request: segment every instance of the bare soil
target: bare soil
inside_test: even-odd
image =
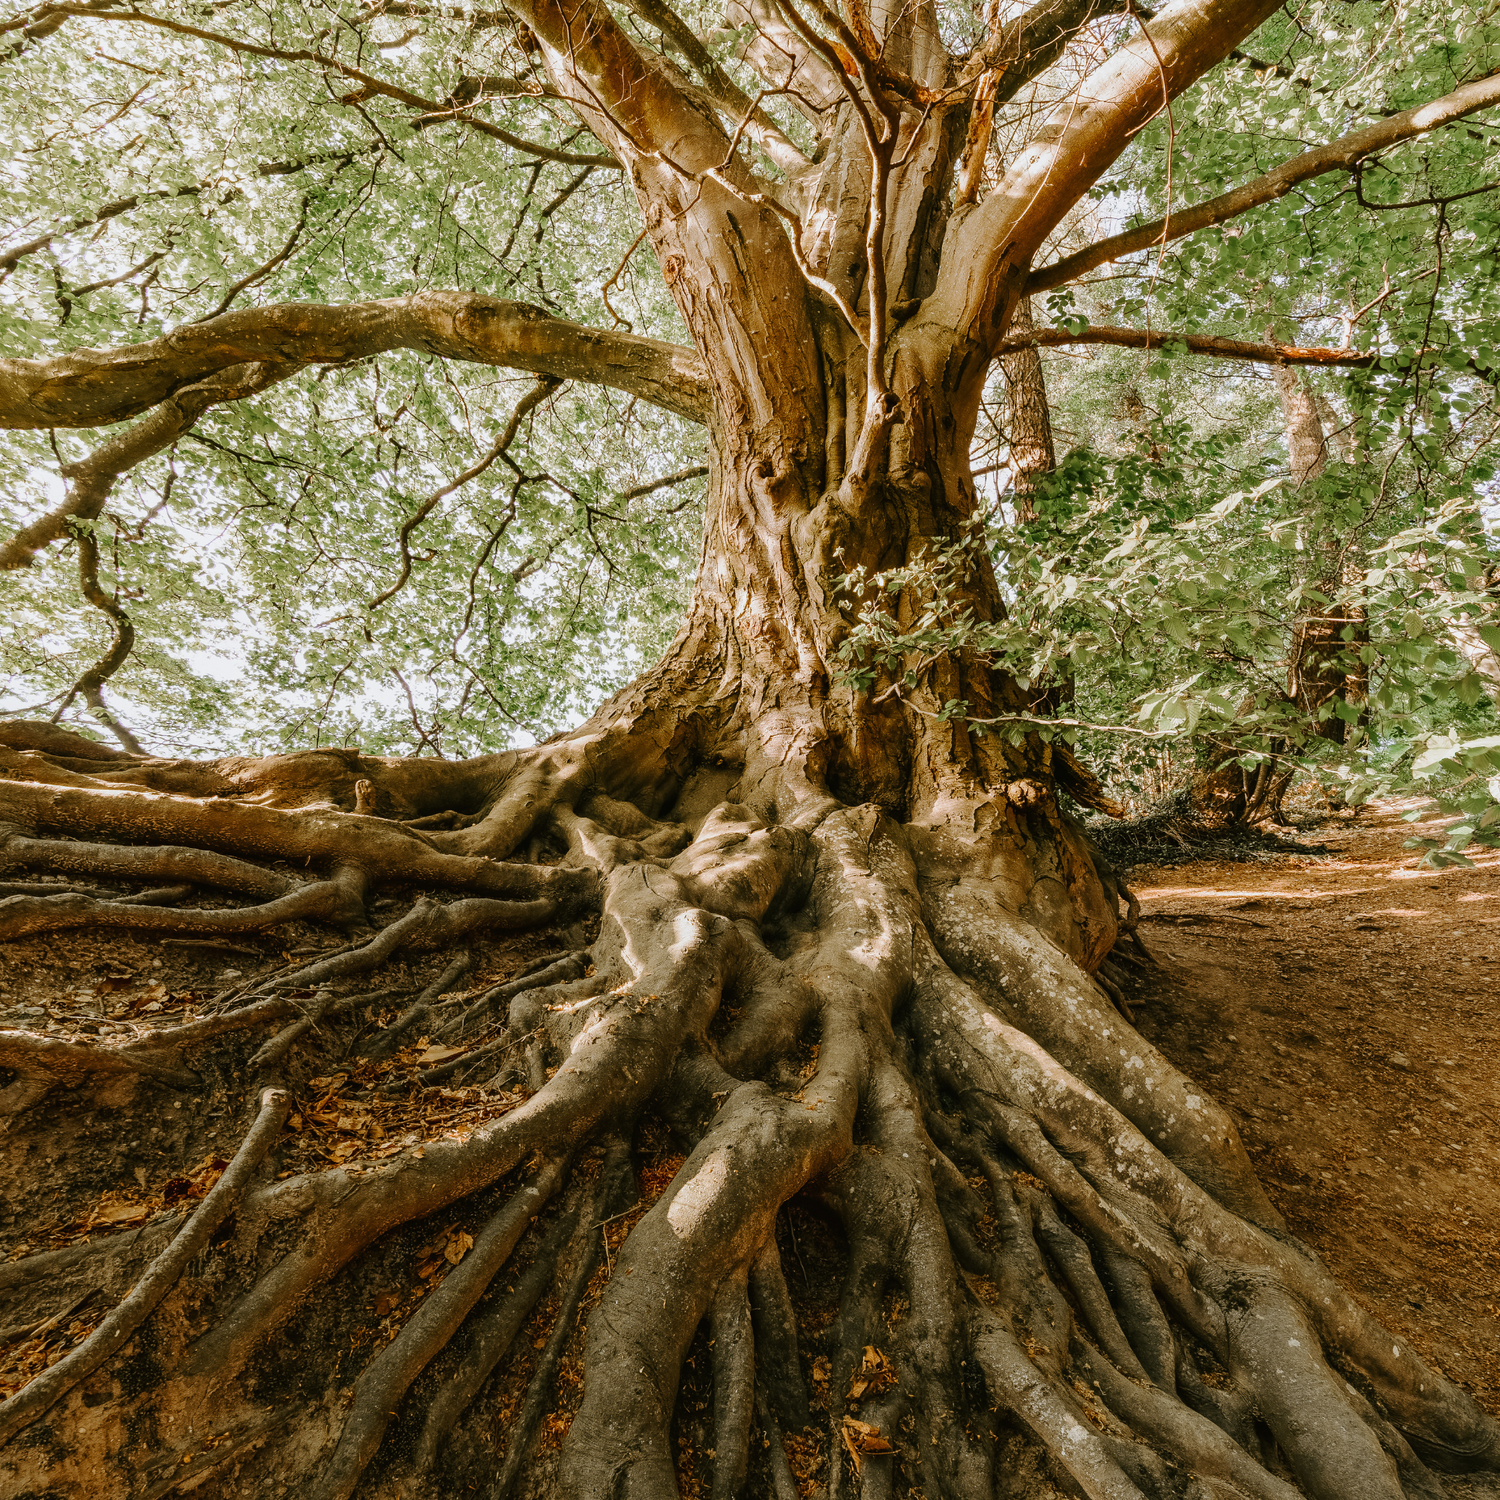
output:
[[[1500,855],[1485,852],[1472,869],[1426,870],[1403,844],[1414,833],[1432,836],[1440,825],[1402,821],[1420,802],[1389,800],[1323,823],[1303,837],[1334,852],[1326,857],[1283,855],[1252,863],[1201,862],[1169,868],[1136,867],[1130,878],[1143,906],[1142,934],[1164,966],[1128,991],[1140,1031],[1232,1111],[1268,1191],[1294,1233],[1316,1248],[1337,1278],[1382,1322],[1493,1412],[1500,1412]]]

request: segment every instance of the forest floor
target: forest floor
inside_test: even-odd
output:
[[[1146,940],[1162,962],[1128,991],[1140,1031],[1232,1111],[1269,1191],[1294,1232],[1317,1248],[1336,1276],[1398,1336],[1500,1414],[1500,854],[1481,856],[1477,870],[1424,871],[1402,844],[1415,830],[1399,814],[1419,804],[1390,802],[1313,825],[1295,837],[1309,848],[1233,863],[1206,860],[1133,870]],[[92,1094],[54,1093],[47,1108],[11,1116],[0,1134],[0,1396],[6,1396],[84,1337],[128,1284],[86,1285],[60,1275],[39,1309],[17,1262],[107,1236],[165,1238],[214,1181],[243,1132],[244,1088],[233,1047],[194,1055],[208,1086],[196,1097],[164,1092],[149,1125],[127,1111],[134,1083]],[[226,1004],[235,992],[330,945],[328,932],[300,926],[231,941],[139,941],[129,933],[73,932],[15,941],[0,952],[0,1026],[114,1047]],[[298,1113],[272,1164],[279,1175],[335,1163],[361,1167],[423,1140],[465,1132],[520,1102],[523,1091],[414,1087],[421,1068],[447,1055],[427,1034],[378,1067],[349,1065],[342,1033],[299,1047],[289,1068]],[[823,1401],[841,1284],[841,1250],[817,1213],[791,1205],[780,1221],[816,1404]],[[444,1214],[414,1226],[371,1274],[370,1327],[385,1337],[459,1257],[479,1222]],[[507,934],[479,950],[467,996],[584,940],[576,931]],[[661,1131],[641,1140],[640,1202],[609,1231],[612,1253],[682,1162]],[[382,972],[405,995],[430,981],[450,955],[432,953]],[[696,1342],[685,1376],[691,1407],[708,1411],[706,1334]],[[565,1388],[537,1461],[550,1461],[578,1394]],[[491,1398],[500,1411],[523,1396],[531,1365],[522,1359]],[[688,1421],[679,1432],[686,1475],[708,1431]],[[562,1364],[565,1387],[582,1351],[580,1331]],[[542,1312],[521,1347],[541,1346],[546,1322]],[[495,1016],[462,1044],[481,1044],[500,1023]]]
[[[1414,833],[1433,837],[1438,825],[1401,820],[1422,802],[1388,800],[1310,827],[1299,838],[1330,853],[1268,855],[1249,863],[1194,862],[1170,868],[1136,866],[1129,879],[1143,907],[1142,935],[1164,966],[1127,990],[1141,1033],[1231,1110],[1271,1197],[1295,1233],[1315,1248],[1339,1280],[1388,1328],[1500,1415],[1500,853],[1480,852],[1473,869],[1426,870],[1403,844]]]

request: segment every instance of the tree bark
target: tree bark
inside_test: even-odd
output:
[[[1044,374],[1039,353],[1033,344],[1001,357],[1007,395],[1010,426],[1010,459],[1016,519],[1023,522],[1035,519],[1033,498],[1040,482],[1056,469],[1056,457]],[[1007,337],[1023,340],[1035,331],[1031,299],[1025,296],[1018,303]]]

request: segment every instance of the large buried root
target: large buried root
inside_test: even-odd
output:
[[[838,1500],[1072,1493],[1111,1500],[1437,1497],[1433,1468],[1483,1470],[1500,1464],[1498,1424],[1362,1312],[1278,1220],[1227,1117],[1139,1036],[1075,960],[999,898],[999,842],[904,829],[879,811],[786,789],[781,814],[705,797],[684,821],[594,760],[587,783],[563,750],[433,773],[445,784],[421,796],[414,771],[329,761],[430,828],[335,804],[344,780],[297,808],[185,791],[192,768],[41,743],[6,752],[52,780],[1,784],[7,869],[115,884],[170,880],[251,905],[149,906],[119,894],[18,894],[0,903],[11,936],[95,925],[146,932],[248,931],[273,919],[332,923],[342,944],[246,981],[199,1017],[116,1046],[16,1032],[0,1035],[16,1131],[107,1079],[126,1121],[173,1090],[232,1088],[245,1144],[191,1218],[14,1262],[0,1291],[73,1306],[91,1280],[116,1302],[95,1333],[0,1407],[0,1464],[10,1491],[119,1497],[212,1482],[223,1495],[568,1497],[671,1500],[690,1468],[697,1494]],[[402,1104],[502,1101],[480,1124],[324,1170],[279,1170],[315,1074],[360,1077]],[[522,926],[552,926],[541,953],[476,982],[486,941]],[[788,1208],[820,1234],[811,1268],[791,1240]],[[382,886],[425,891],[377,927]],[[413,1254],[442,1274],[406,1296]],[[235,771],[243,786],[290,775],[284,765]],[[474,853],[481,837],[544,861]]]

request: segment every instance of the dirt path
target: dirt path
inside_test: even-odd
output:
[[[1398,815],[1420,803],[1391,801],[1319,828],[1305,837],[1335,850],[1332,858],[1286,856],[1261,864],[1200,863],[1174,868],[1137,867],[1130,880],[1143,902],[1143,934],[1166,968],[1130,991],[1142,1033],[1232,1110],[1272,1197],[1292,1227],[1375,1315],[1489,1408],[1500,1414],[1500,856],[1489,854],[1473,870],[1424,871],[1402,844],[1415,830]]]

